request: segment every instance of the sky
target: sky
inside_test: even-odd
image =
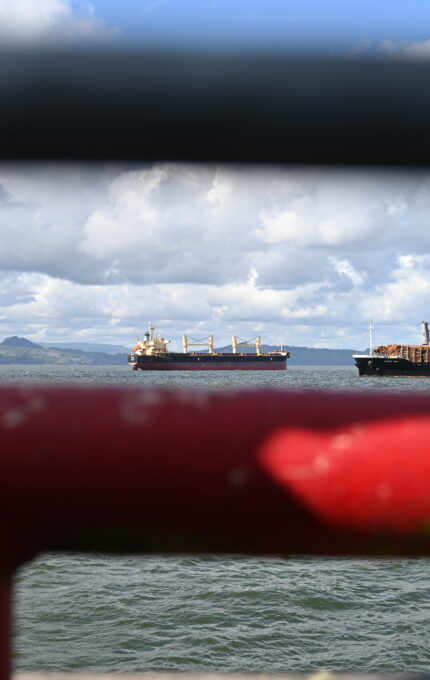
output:
[[[62,45],[99,44],[107,41],[110,46],[124,47],[135,46],[165,49],[180,46],[188,48],[273,50],[314,51],[379,54],[396,53],[427,54],[430,50],[430,4],[424,0],[410,0],[403,2],[364,0],[273,0],[120,0],[49,0],[0,0],[0,45],[47,44],[51,42]]]
[[[258,334],[268,344],[359,349],[367,347],[369,321],[373,320],[375,343],[420,341],[420,320],[430,318],[430,172],[383,173],[294,168],[251,168],[158,163],[136,165],[16,164],[0,162],[0,337],[22,335],[36,342],[87,341],[116,343],[131,347],[151,323],[179,349],[182,332],[199,339],[214,333],[216,346],[229,343],[232,333],[250,341]],[[426,59],[430,53],[430,9],[428,3],[280,1],[165,0],[80,3],[66,0],[0,0],[0,44],[20,49],[64,45],[78,49],[84,46],[142,47],[184,46],[199,49],[203,43],[218,49],[246,48],[338,51],[352,57],[363,54],[380,57]]]

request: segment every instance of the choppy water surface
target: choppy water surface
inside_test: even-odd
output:
[[[133,371],[127,366],[10,366],[0,365],[0,384],[15,383],[31,383],[48,384],[59,383],[98,384],[146,386],[154,385],[170,387],[174,386],[210,389],[247,389],[263,387],[285,390],[297,389],[302,390],[353,390],[400,392],[412,391],[430,394],[430,378],[391,378],[367,377],[359,378],[357,369],[353,366],[343,367],[292,367],[285,371],[182,371],[178,372],[160,371],[149,372]]]
[[[116,557],[48,554],[21,569],[16,579],[15,602],[15,670],[140,672],[155,671],[279,672],[324,669],[340,671],[373,672],[395,671],[430,672],[430,562],[424,560],[271,559],[210,557]],[[430,392],[430,380],[358,378],[355,368],[293,367],[286,372],[133,373],[126,367],[47,367],[1,366],[0,383],[45,383],[66,382],[180,386],[220,388],[275,387],[281,389],[337,389]]]

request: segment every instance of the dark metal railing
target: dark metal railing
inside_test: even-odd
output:
[[[430,64],[380,60],[290,58],[280,54],[262,56],[214,54],[93,53],[0,53],[0,127],[2,131],[1,156],[8,159],[127,160],[177,160],[207,162],[368,165],[427,166],[430,156]]]

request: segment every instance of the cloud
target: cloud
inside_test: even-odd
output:
[[[260,213],[261,226],[255,232],[260,239],[270,244],[294,243],[305,248],[317,246],[334,246],[358,242],[365,238],[373,222],[375,209],[379,210],[379,206],[375,205],[376,194],[364,177],[359,180],[346,177],[342,183],[342,192],[339,192],[336,180],[322,180],[313,187],[307,182],[284,200],[285,207],[280,204],[270,209],[264,208]],[[368,200],[363,200],[365,194]]]
[[[166,4],[167,0],[149,0],[144,3],[140,11],[142,16],[150,16],[156,12],[159,8]]]
[[[392,216],[397,217],[403,214],[407,209],[407,203],[404,196],[400,194],[389,202],[387,206],[386,214]]]
[[[10,198],[8,193],[0,183],[0,203],[8,201],[9,199]]]
[[[380,42],[373,42],[367,39],[361,39],[354,47],[350,53],[352,57],[361,57],[365,56],[384,57],[390,59],[418,61],[427,61],[430,57],[430,39],[425,39],[414,41],[409,41],[405,40],[395,41],[387,39]]]
[[[154,193],[166,176],[166,171],[157,167],[150,170],[129,173],[121,175],[110,184],[107,205],[92,213],[84,226],[84,237],[79,246],[81,250],[98,259],[104,259],[112,256],[116,257],[125,252],[133,251],[141,245],[143,231],[145,241],[157,238],[157,233],[161,227],[161,212],[156,210],[155,203],[152,199]]]
[[[14,291],[10,290],[10,301],[0,301],[7,317],[0,313],[0,329],[6,321],[18,334],[31,332],[33,339],[45,340],[48,332],[50,339],[60,338],[69,337],[82,337],[82,330],[86,337],[114,338],[127,343],[146,327],[141,315],[144,311],[146,319],[165,319],[164,326],[170,327],[175,320],[177,341],[181,332],[208,333],[215,327],[219,330],[218,341],[227,343],[232,331],[245,328],[245,335],[255,328],[266,329],[270,323],[277,322],[282,314],[285,318],[306,319],[314,313],[312,308],[305,305],[310,293],[305,287],[292,291],[278,291],[256,287],[251,274],[249,281],[213,286],[190,284],[163,284],[143,287],[126,285],[102,286],[84,286],[39,274],[19,274],[14,281]],[[295,309],[298,302],[302,305]],[[25,290],[27,298],[22,295]]]
[[[0,335],[22,334],[39,341],[81,338],[129,343],[152,321],[173,341],[184,332],[197,337],[214,332],[218,343],[226,344],[232,332],[244,338],[261,334],[265,342],[365,348],[368,319],[384,324],[388,341],[398,338],[405,323],[409,328],[426,316],[430,277],[430,233],[427,227],[430,204],[430,177],[427,173],[399,174],[220,167],[169,163],[130,168],[125,166],[0,165],[0,236],[2,244],[0,251]]]
[[[378,51],[391,58],[404,59],[418,61],[427,61],[430,57],[430,39],[412,42],[402,41],[397,42],[389,40],[383,41],[379,46]]]
[[[376,288],[370,300],[362,299],[361,305],[364,315],[372,316],[382,322],[401,323],[405,320],[411,320],[411,305],[417,315],[417,325],[420,320],[418,310],[421,309],[423,315],[428,315],[428,305],[427,301],[430,293],[430,255],[415,255],[410,254],[398,256],[397,264],[389,276],[389,280]]]
[[[86,5],[85,10],[78,12],[72,8],[71,3],[66,0],[16,0],[12,3],[7,0],[0,0],[0,43],[2,47],[15,46],[29,46],[37,44],[68,44],[76,42],[92,42],[114,37],[119,34],[119,29],[115,27],[108,27],[102,19],[98,17],[92,5]]]
[[[350,280],[353,285],[357,286],[362,285],[366,277],[366,272],[358,273],[348,260],[340,260],[335,257],[330,256],[328,260],[338,274],[345,277]]]

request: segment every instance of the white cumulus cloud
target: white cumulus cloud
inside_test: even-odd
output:
[[[409,174],[290,170],[181,165],[173,163],[129,166],[0,165],[0,336],[19,334],[38,340],[89,339],[130,344],[150,320],[175,342],[183,332],[198,338],[213,332],[219,345],[226,344],[233,333],[243,338],[261,335],[266,342],[298,345],[339,346],[365,349],[367,341],[366,330],[369,319],[385,326],[377,341],[395,341],[405,327],[412,328],[426,317],[430,288],[430,231],[427,227],[430,210],[430,175],[425,171]]]
[[[7,0],[0,0],[0,43],[3,47],[14,46],[57,44],[68,44],[77,41],[91,41],[109,38],[119,33],[118,27],[108,27],[103,20],[96,13],[92,5],[86,5],[85,9],[80,12],[76,11],[68,0],[15,0],[11,3]]]
[[[362,284],[366,277],[366,272],[357,272],[350,262],[346,259],[340,260],[333,256],[328,258],[330,263],[338,274],[345,277],[350,280],[353,284],[357,286]]]

